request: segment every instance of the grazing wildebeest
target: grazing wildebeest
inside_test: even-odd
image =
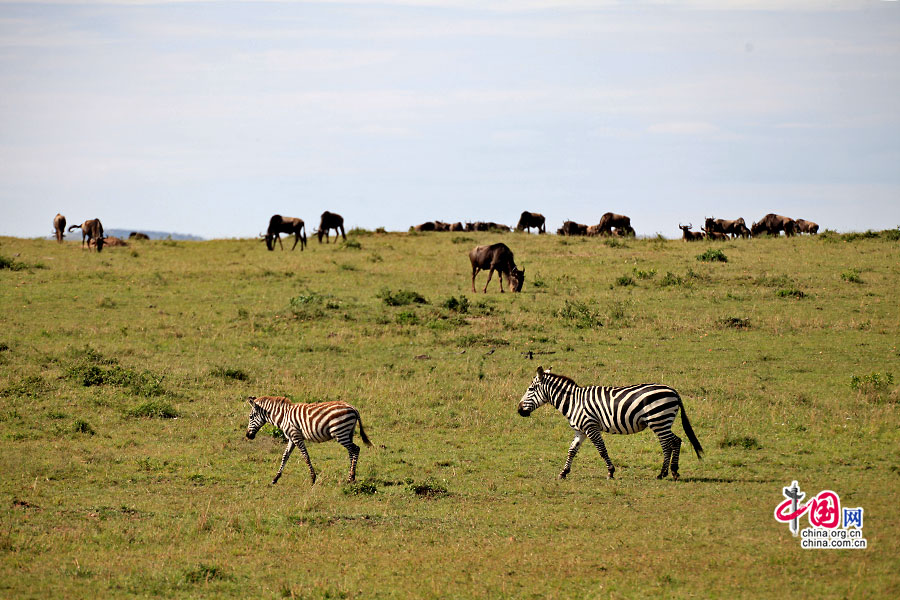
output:
[[[127,247],[128,243],[121,239],[117,237],[113,236],[105,236],[103,239],[103,247]],[[96,247],[96,240],[92,239],[88,243],[90,247]]]
[[[728,235],[722,232],[704,228],[700,229],[705,233],[707,240],[720,241],[726,241],[729,239]]]
[[[465,231],[465,229],[464,225],[460,222],[455,222],[457,223],[453,223],[450,227],[450,231],[453,232],[458,232]]]
[[[498,272],[501,293],[503,293],[503,275],[506,275],[507,281],[510,291],[517,292],[521,291],[524,281],[524,269],[520,270],[516,267],[512,251],[503,242],[498,244],[478,246],[470,251],[469,256],[472,267],[472,288],[475,293],[475,277],[480,270],[488,269],[489,273],[483,292],[487,293],[487,287],[494,271]]]
[[[297,243],[300,242],[302,252],[307,244],[307,240],[304,221],[299,218],[284,217],[277,214],[271,217],[266,234],[262,236],[265,241],[268,250],[273,252],[276,239],[283,251],[283,245],[280,236],[281,233],[292,234],[296,237],[292,250],[296,247]]]
[[[431,221],[417,225],[412,228],[417,232],[436,231],[436,224]]]
[[[339,231],[344,241],[346,241],[346,235],[344,231],[343,221],[343,217],[335,213],[326,211],[322,213],[319,227],[317,233],[319,243],[321,243],[324,234],[327,243],[329,243],[329,230],[334,229],[336,237]]]
[[[565,221],[562,227],[557,230],[557,235],[565,235],[569,236],[584,235],[588,235],[588,226],[571,221]]]
[[[819,227],[817,223],[805,220],[806,219],[796,219],[796,225],[798,233],[817,234]]]
[[[700,232],[696,232],[690,231],[692,224],[685,226],[679,224],[679,228],[683,231],[683,239],[686,241],[699,241],[704,239],[704,233]]]
[[[629,217],[624,215],[615,214],[607,211],[602,217],[598,225],[600,230],[600,235],[611,235],[613,226],[614,227],[621,230],[630,235],[635,235],[634,229],[631,226]]]
[[[131,232],[129,235],[129,239],[134,240],[148,240],[150,239],[148,235],[140,232]]]
[[[747,232],[747,237],[749,237],[749,230],[747,230],[745,222],[743,218],[739,218],[734,220],[716,219],[709,217],[705,221],[705,230],[726,234],[730,234],[735,237],[742,236],[745,231]]]
[[[450,231],[450,225],[451,224],[439,221],[434,222],[435,227],[435,231],[440,232],[445,232]]]
[[[83,237],[82,242],[82,249],[86,244],[89,250],[91,246],[90,241],[96,239],[96,247],[98,252],[101,252],[104,244],[104,234],[102,225],[99,219],[90,219],[79,225],[73,225],[68,228],[69,233],[76,228],[81,228]]]
[[[795,235],[797,228],[796,223],[793,219],[772,213],[769,213],[760,220],[751,226],[751,233],[754,237],[766,233],[770,235],[777,236],[783,230],[787,237]]]
[[[60,243],[62,243],[64,239],[64,234],[66,226],[66,217],[58,213],[53,220],[54,231],[56,240]]]
[[[538,229],[538,233],[541,234],[546,233],[545,226],[545,217],[539,213],[534,213],[527,211],[523,211],[516,227],[517,231],[527,230],[530,234],[530,228],[534,227]]]
[[[736,225],[734,229],[735,229],[735,237],[748,238],[751,236],[750,229],[743,222]]]

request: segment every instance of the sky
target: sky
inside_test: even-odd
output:
[[[72,224],[98,216],[106,228],[169,231],[214,238],[252,237],[264,230],[272,213],[303,218],[311,232],[324,209],[343,214],[346,226],[401,231],[422,221],[492,221],[514,225],[523,209],[545,214],[550,231],[567,219],[594,225],[606,211],[628,214],[638,235],[679,236],[678,223],[700,226],[705,216],[753,221],[770,212],[817,221],[824,230],[855,231],[900,227],[900,2],[877,0],[686,0],[682,2],[585,0],[386,0],[378,2],[296,1],[209,2],[137,0],[0,2],[0,235],[48,236],[55,213],[62,212]]]

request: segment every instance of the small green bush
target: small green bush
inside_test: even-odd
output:
[[[789,289],[781,289],[776,292],[776,295],[781,298],[790,298],[801,299],[807,296],[806,293],[798,289],[791,288]]]
[[[560,318],[572,324],[575,328],[584,329],[598,328],[604,326],[600,319],[599,311],[593,308],[585,302],[575,301],[566,299],[563,308],[559,309],[556,314]]]
[[[462,314],[468,313],[469,307],[469,301],[467,297],[463,295],[458,298],[454,296],[450,297],[440,305],[448,310]]]
[[[893,374],[889,372],[885,373],[874,372],[866,375],[852,375],[850,383],[851,389],[866,393],[876,391],[881,391],[894,384],[894,379]]]
[[[634,276],[638,279],[646,280],[647,279],[652,279],[657,273],[656,269],[641,270],[635,267],[633,271]]]
[[[703,254],[697,255],[696,260],[704,262],[727,262],[727,257],[721,249],[717,249],[709,248]]]
[[[681,276],[671,272],[667,271],[665,275],[661,279],[659,283],[660,287],[677,286],[681,286],[686,284],[685,279]]]
[[[750,318],[734,317],[727,317],[723,318],[721,322],[723,326],[727,328],[742,329],[749,329],[751,325],[750,324]]]
[[[403,311],[397,314],[395,319],[397,324],[404,325],[416,325],[419,323],[419,319],[415,312],[407,310],[408,311]]]
[[[474,243],[475,240],[473,238],[465,236],[456,236],[451,239],[451,243],[457,244],[470,243]]]
[[[211,371],[212,375],[226,379],[230,379],[240,381],[249,381],[249,375],[241,369],[218,367]]]
[[[632,286],[636,284],[634,280],[631,276],[627,275],[622,275],[616,279],[616,285],[622,287]]]
[[[377,486],[375,482],[370,480],[348,483],[343,486],[342,491],[345,495],[373,495],[377,493]]]
[[[92,436],[95,435],[95,431],[87,421],[82,419],[76,419],[74,422],[72,427],[74,432],[83,434],[87,434]]]
[[[202,583],[207,583],[214,580],[232,580],[233,578],[225,573],[222,569],[213,565],[207,565],[201,562],[196,568],[185,571],[184,576],[184,581],[191,584]]]
[[[842,280],[852,283],[862,284],[864,282],[860,276],[859,270],[851,268],[841,274]]]
[[[733,436],[729,434],[719,442],[719,448],[734,448],[732,447],[742,448],[748,450],[757,450],[762,448],[762,447],[755,438],[748,436]]]
[[[348,238],[341,246],[340,248],[343,249],[358,250],[362,249],[362,246],[358,240],[352,238]]]
[[[388,288],[384,288],[375,296],[381,299],[387,306],[403,306],[415,303],[422,304],[427,304],[426,298],[414,291],[406,290],[400,290],[394,293]]]
[[[169,403],[159,400],[150,400],[134,407],[126,411],[126,415],[130,417],[141,418],[177,418],[179,414]]]
[[[408,485],[409,489],[417,496],[433,498],[445,496],[449,494],[447,487],[442,483],[433,478],[429,478],[424,481],[419,483],[412,482]]]

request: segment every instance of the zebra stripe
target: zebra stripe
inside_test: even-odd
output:
[[[316,474],[305,445],[306,441],[319,443],[334,439],[348,450],[350,462],[349,482],[355,481],[356,466],[361,448],[352,442],[355,428],[358,421],[362,441],[368,446],[372,445],[365,433],[359,413],[353,406],[340,401],[292,404],[287,398],[266,396],[257,398],[250,396],[247,400],[251,407],[246,437],[251,440],[265,423],[270,423],[281,430],[287,439],[287,446],[282,457],[280,467],[272,482],[275,485],[281,476],[286,463],[294,448],[299,448],[307,464],[313,484],[316,480]]]
[[[606,450],[601,433],[622,434],[635,434],[649,427],[658,436],[663,452],[663,465],[658,478],[665,478],[671,468],[673,479],[679,479],[678,466],[682,440],[672,432],[672,425],[680,409],[683,428],[699,459],[703,450],[691,427],[679,394],[672,388],[657,384],[642,384],[619,387],[593,386],[580,387],[570,378],[538,368],[536,376],[518,404],[518,413],[526,418],[533,410],[546,403],[550,403],[566,417],[576,435],[569,449],[566,462],[558,477],[563,480],[570,471],[573,460],[586,436],[597,448],[608,467],[608,477],[613,479],[615,468]]]

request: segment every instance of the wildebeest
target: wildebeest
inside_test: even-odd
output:
[[[103,227],[99,219],[90,219],[79,225],[73,225],[68,228],[69,233],[76,228],[81,228],[83,237],[82,242],[82,249],[86,244],[89,250],[91,246],[90,241],[96,239],[96,247],[98,252],[101,252],[104,244],[104,236]]]
[[[523,211],[516,227],[517,231],[527,230],[530,234],[530,228],[534,227],[538,229],[538,233],[541,234],[546,233],[545,226],[545,217],[539,213],[534,213],[527,211]]]
[[[335,213],[326,211],[322,213],[319,227],[317,233],[319,243],[321,243],[324,234],[327,243],[329,243],[329,230],[334,229],[336,237],[339,231],[344,241],[346,241],[346,235],[344,231],[344,222],[343,217]]]
[[[795,220],[798,233],[817,234],[819,227],[817,223],[805,220],[806,219],[797,219]]]
[[[465,231],[465,229],[464,225],[460,222],[455,222],[457,223],[453,223],[450,227],[450,231],[453,232],[458,232]]]
[[[705,235],[701,232],[696,232],[690,231],[692,224],[685,226],[679,224],[679,228],[683,231],[683,239],[686,241],[699,241],[704,239]]]
[[[793,219],[772,213],[769,213],[751,226],[751,234],[755,237],[764,233],[776,236],[783,230],[788,237],[795,235],[797,228],[796,223]]]
[[[709,217],[705,221],[705,230],[726,234],[730,234],[735,237],[741,236],[744,237],[749,237],[749,231],[746,227],[744,219],[740,218],[734,220],[716,219]]]
[[[53,220],[54,231],[56,240],[60,243],[62,243],[64,239],[64,235],[66,224],[66,217],[58,213],[57,213]]]
[[[611,235],[613,227],[623,231],[625,234],[632,235],[636,234],[631,226],[630,219],[628,216],[607,212],[601,218],[598,224],[601,235]]]
[[[584,235],[588,235],[588,226],[571,221],[565,221],[562,227],[557,230],[557,235],[565,235],[569,236]]]
[[[475,293],[475,277],[480,270],[489,269],[489,274],[483,292],[487,293],[487,287],[494,271],[498,272],[501,294],[503,291],[503,275],[506,275],[507,281],[510,291],[517,292],[521,291],[524,281],[524,269],[520,270],[516,267],[512,251],[504,243],[478,246],[469,252],[469,256],[472,267],[472,288]]]
[[[121,239],[117,237],[113,236],[105,236],[103,239],[103,247],[127,247],[128,243]],[[92,239],[88,243],[90,247],[96,247],[96,240]]]
[[[271,217],[266,234],[262,236],[265,241],[268,250],[273,252],[276,239],[283,251],[283,245],[280,236],[281,233],[292,234],[296,237],[292,250],[296,247],[297,243],[300,242],[302,252],[307,244],[307,240],[304,221],[299,218],[286,217],[276,214]]]
[[[129,235],[129,239],[134,240],[148,240],[150,239],[148,235],[140,232],[131,232]]]
[[[413,228],[416,232],[420,232],[435,231],[436,227],[435,223],[431,221],[414,226]]]
[[[450,225],[451,224],[439,221],[434,222],[435,227],[435,231],[440,232],[445,232],[450,231]]]
[[[704,233],[709,240],[718,241],[726,241],[729,239],[728,235],[722,232],[704,228],[701,228]]]

